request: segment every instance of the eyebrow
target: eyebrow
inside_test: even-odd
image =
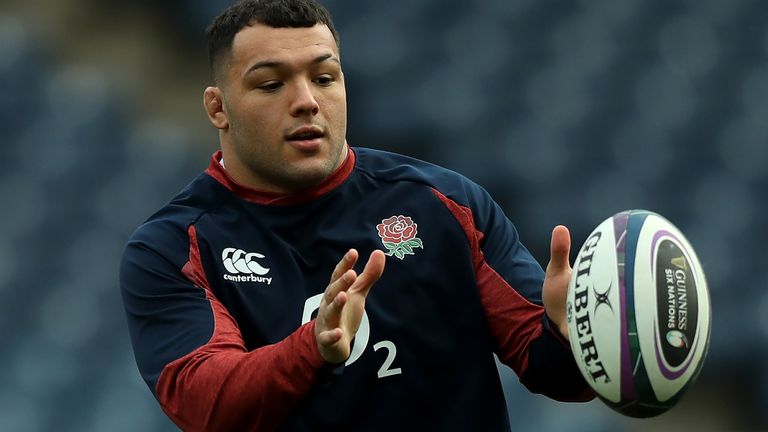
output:
[[[247,70],[245,74],[246,76],[255,71],[259,69],[268,68],[277,68],[284,67],[286,63],[273,60],[264,60],[258,62],[254,64]],[[340,64],[340,61],[332,53],[328,53],[319,56],[313,59],[310,63],[310,65],[315,65],[321,63],[325,61],[333,61]]]

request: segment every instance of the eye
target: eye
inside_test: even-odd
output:
[[[263,91],[268,92],[273,92],[277,91],[281,86],[282,88],[283,83],[276,81],[271,81],[273,82],[268,82],[264,84],[257,86],[257,88]]]
[[[330,86],[335,80],[333,76],[329,75],[325,74],[327,75],[322,75],[317,77],[314,81],[319,85],[325,87]]]

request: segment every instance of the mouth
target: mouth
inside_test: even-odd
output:
[[[321,148],[323,140],[325,136],[323,129],[317,126],[302,126],[289,133],[285,138],[287,143],[295,149],[304,154],[316,154]]]
[[[314,126],[303,126],[299,128],[286,135],[286,141],[311,141],[318,140],[324,137],[325,135],[323,131],[320,127]]]

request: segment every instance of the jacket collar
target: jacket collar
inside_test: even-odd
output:
[[[238,183],[233,179],[221,164],[222,154],[220,150],[213,154],[209,165],[205,172],[214,179],[242,199],[259,204],[268,205],[286,205],[302,203],[319,197],[333,190],[342,184],[352,173],[355,163],[355,154],[351,147],[347,146],[347,155],[343,163],[328,177],[315,187],[292,194],[284,194],[257,190]]]

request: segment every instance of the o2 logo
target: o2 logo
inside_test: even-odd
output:
[[[349,366],[359,359],[367,347],[370,335],[370,323],[366,312],[364,310],[359,328],[353,340],[353,344],[349,359],[345,362],[345,366]],[[377,343],[373,345],[374,352],[382,348],[387,349],[387,356],[377,373],[378,378],[382,378],[390,376],[402,374],[401,368],[390,368],[397,354],[397,349],[393,342],[386,340]],[[311,320],[313,315],[319,308],[323,292],[307,299],[304,305],[302,320],[302,325],[307,323]]]

